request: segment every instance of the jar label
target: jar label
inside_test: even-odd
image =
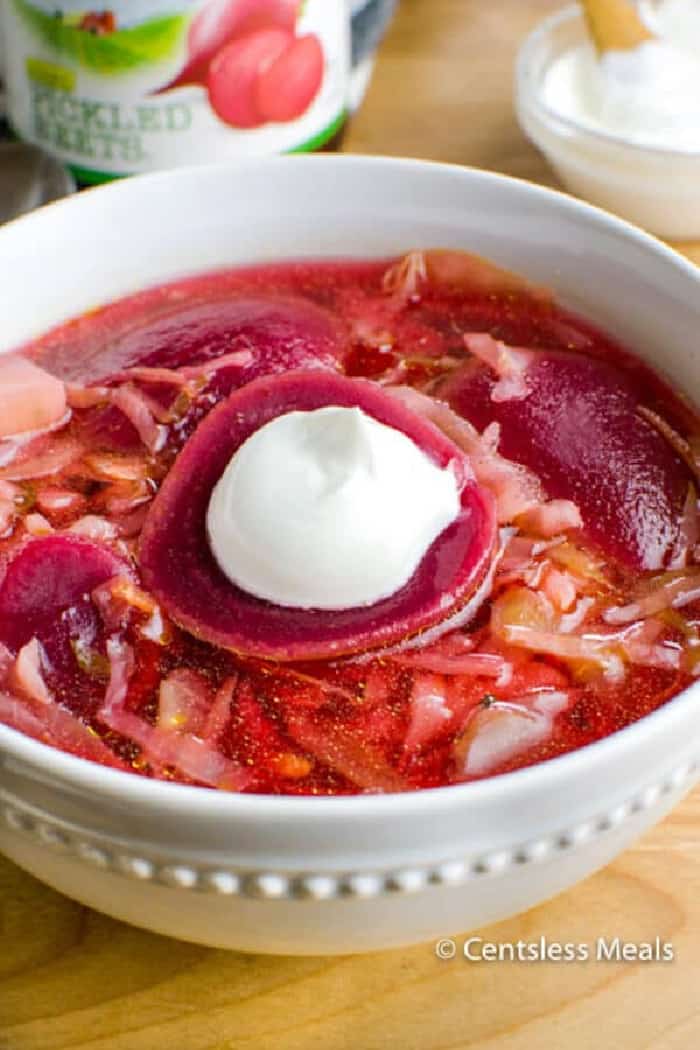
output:
[[[109,10],[84,8],[80,0],[2,0],[2,37],[5,50],[8,118],[19,136],[50,150],[72,166],[84,181],[97,181],[117,175],[251,156],[316,149],[335,135],[346,115],[349,75],[349,18],[346,3],[326,0],[112,0]]]

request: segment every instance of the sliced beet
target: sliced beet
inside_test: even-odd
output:
[[[106,340],[102,356],[89,361],[89,381],[104,380],[134,365],[174,369],[208,363],[240,351],[247,352],[250,360],[227,365],[216,372],[207,385],[198,415],[235,389],[258,377],[303,368],[334,368],[344,347],[344,336],[336,319],[324,309],[305,299],[282,296],[239,295],[229,298],[187,304],[127,331],[111,342]],[[140,447],[140,440],[132,424],[115,407],[97,408],[91,415],[91,433],[106,446],[124,449]],[[171,389],[166,400],[173,398]]]
[[[74,605],[102,583],[114,576],[128,571],[125,562],[109,549],[92,541],[73,535],[56,534],[32,540],[23,546],[8,565],[0,586],[0,641],[14,651],[56,623],[62,611]]]
[[[56,699],[67,704],[75,714],[90,714],[104,693],[105,683],[100,677],[86,673],[80,665],[77,653],[104,656],[105,631],[101,618],[90,598],[90,591],[115,575],[130,573],[128,565],[109,549],[85,538],[63,534],[56,534],[32,540],[23,546],[8,565],[0,586],[0,641],[15,653],[34,637],[38,638],[48,658],[47,682]]]
[[[453,616],[475,592],[490,563],[497,534],[492,497],[478,488],[465,455],[435,427],[403,406],[370,381],[348,379],[330,372],[296,372],[257,380],[233,394],[207,417],[185,446],[150,509],[141,537],[140,562],[145,583],[177,623],[195,636],[238,653],[279,660],[328,658],[393,644]],[[220,570],[210,550],[206,533],[206,515],[211,493],[236,449],[255,431],[278,416],[293,410],[309,411],[330,405],[358,408],[407,435],[442,468],[454,463],[462,484],[460,516],[432,544],[412,578],[397,593],[370,606],[337,611],[285,608],[256,598],[233,585]]]
[[[105,344],[105,358],[90,361],[91,381],[105,378],[135,364],[176,369],[192,364],[200,364],[239,350],[249,350],[254,358],[250,364],[224,370],[217,378],[228,377],[227,393],[235,386],[274,372],[287,372],[309,364],[333,367],[343,348],[343,337],[338,322],[332,315],[308,300],[289,296],[234,295],[228,298],[185,303],[177,309],[148,320]]]
[[[636,412],[645,390],[620,369],[601,360],[569,352],[536,351],[525,372],[526,395],[503,400],[492,398],[498,379],[487,366],[474,360],[449,378],[438,393],[451,407],[481,430],[494,420],[501,425],[499,451],[505,456],[530,468],[539,476],[549,497],[574,500],[582,515],[585,533],[605,554],[632,570],[656,570],[664,566],[678,541],[681,518],[691,479],[686,467],[652,425]]]

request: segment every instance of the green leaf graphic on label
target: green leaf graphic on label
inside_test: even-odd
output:
[[[99,74],[117,74],[168,59],[175,53],[183,38],[189,20],[187,15],[175,15],[153,19],[138,26],[98,35],[66,22],[59,16],[50,15],[36,8],[25,0],[12,0],[15,8],[27,27],[46,45],[52,48],[57,54],[70,58],[83,67]]]
[[[76,75],[74,71],[36,58],[28,57],[26,61],[27,77],[36,83],[42,84],[55,90],[62,90],[71,93],[75,88]]]

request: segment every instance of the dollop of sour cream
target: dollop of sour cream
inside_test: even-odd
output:
[[[460,492],[453,470],[439,468],[408,436],[372,418],[358,408],[326,407],[311,411],[293,411],[273,419],[250,436],[236,451],[212,493],[207,516],[208,537],[213,556],[228,579],[250,594],[282,606],[334,610],[371,605],[399,590],[411,577],[433,541],[460,513]]]
[[[700,58],[700,5],[697,0],[665,0],[661,3],[653,3],[648,0],[641,0],[641,12],[650,29],[657,35],[674,43],[677,47],[694,53]]]
[[[664,38],[650,40],[629,51],[610,51],[601,56],[588,44],[569,50],[554,61],[545,74],[542,85],[543,99],[550,109],[574,121],[615,135],[638,145],[692,151],[700,150],[700,54],[678,44],[679,25],[686,22],[690,39],[698,33],[697,11],[693,14],[686,0],[673,3],[674,39],[665,37],[664,4],[653,30],[664,33]]]

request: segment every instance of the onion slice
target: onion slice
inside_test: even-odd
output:
[[[167,428],[163,425],[156,422],[153,412],[148,400],[134,385],[128,383],[119,387],[111,393],[110,400],[113,405],[120,410],[133,425],[143,443],[149,452],[153,454],[158,453],[164,447],[167,436]]]
[[[654,615],[668,608],[677,609],[700,599],[700,573],[685,575],[657,584],[645,595],[626,605],[607,608],[603,614],[604,621],[610,624],[625,624]]]
[[[317,713],[300,708],[288,711],[287,724],[288,733],[299,746],[329,768],[339,773],[366,792],[377,793],[406,791],[409,786],[403,777],[395,771],[378,748],[364,739],[353,727],[331,719],[318,719]]]
[[[491,392],[491,401],[498,402],[523,399],[529,394],[530,390],[527,380],[527,369],[536,355],[532,350],[513,347],[501,341],[496,340],[488,333],[468,333],[463,336],[466,348],[489,367],[498,376],[498,381]]]
[[[391,387],[386,391],[415,412],[427,418],[468,455],[477,480],[491,491],[496,501],[498,520],[501,524],[509,522],[532,507],[545,502],[546,497],[539,480],[533,472],[522,466],[504,458],[496,450],[498,432],[490,429],[481,435],[470,423],[459,416],[443,402],[408,387]]]
[[[4,691],[0,691],[0,722],[39,741],[105,766],[125,770],[129,769],[128,764],[120,758],[86,725],[65,708],[52,701],[42,706],[40,714],[36,714],[26,703]]]

